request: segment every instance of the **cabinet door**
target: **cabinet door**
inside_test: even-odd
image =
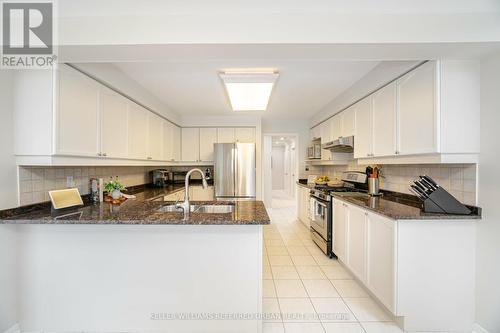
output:
[[[235,129],[233,128],[218,128],[217,131],[218,143],[234,143],[235,141]]]
[[[255,128],[235,128],[235,142],[246,143],[255,143]]]
[[[173,129],[172,133],[173,137],[172,136],[173,152],[173,157],[174,161],[180,161],[181,159],[181,128],[175,125],[173,125]]]
[[[148,153],[148,116],[149,112],[145,109],[134,103],[129,103],[128,114],[128,136],[129,158],[138,159],[147,159]]]
[[[128,137],[128,102],[126,98],[102,86],[100,94],[100,112],[101,124],[100,128],[101,146],[100,153],[104,156],[115,158],[128,158],[128,140],[123,139]]]
[[[387,156],[396,154],[396,91],[396,83],[392,83],[373,94],[373,152],[374,156]]]
[[[354,105],[355,111],[355,125],[356,123],[354,146],[354,158],[364,158],[372,156],[372,98],[373,97],[369,96]]]
[[[217,143],[217,128],[200,128],[199,137],[200,161],[214,161],[214,144]]]
[[[311,142],[313,140],[321,139],[321,129],[319,124],[311,129],[310,130],[310,138]]]
[[[182,134],[182,151],[181,155],[182,161],[186,161],[195,162],[199,161],[199,144],[200,140],[199,133],[199,128],[182,128],[181,132]]]
[[[332,141],[331,132],[331,122],[332,118],[329,118],[331,119],[325,121],[319,125],[320,127],[321,143],[322,145],[328,142]],[[331,151],[326,149],[321,149],[321,160],[331,160]]]
[[[355,135],[355,108],[351,107],[342,112],[339,116],[341,116],[341,135],[342,137],[346,137]]]
[[[436,62],[428,62],[404,76],[398,81],[399,113],[399,154],[420,154],[437,152],[437,117],[436,96],[437,92],[436,83]]]
[[[57,142],[56,149],[57,153],[62,154],[85,156],[98,156],[100,148],[99,143],[99,96],[100,88],[97,82],[79,72],[68,67],[64,67],[60,69],[59,90],[59,103],[57,113]]]
[[[342,120],[343,116],[341,114],[337,114],[331,118],[331,134],[332,140],[335,140],[343,136],[342,129]]]
[[[367,213],[359,208],[348,205],[348,240],[347,242],[348,246],[347,265],[356,276],[362,281],[366,281],[366,257],[367,251],[366,242],[367,220]]]
[[[334,233],[333,238],[333,251],[342,262],[346,263],[347,239],[347,224],[346,205],[342,202],[338,200],[334,200],[333,203],[334,212],[333,213],[333,229]]]
[[[148,159],[155,160],[163,160],[163,119],[153,113],[149,113],[148,118]]]
[[[368,272],[367,283],[368,287],[377,297],[392,313],[396,313],[395,304],[395,284],[396,268],[395,264],[396,258],[396,251],[395,247],[396,241],[396,221],[390,220],[374,214],[369,213],[368,218]]]
[[[162,124],[163,130],[163,159],[167,161],[172,161],[173,159],[173,127],[174,125],[169,122],[164,120]]]
[[[303,222],[304,211],[303,192],[303,187],[299,185],[295,185],[297,186],[297,194],[296,198],[297,202],[297,219],[302,222]]]

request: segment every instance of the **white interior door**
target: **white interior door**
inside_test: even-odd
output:
[[[273,183],[272,190],[284,190],[285,188],[284,180],[285,180],[284,174],[285,146],[276,146],[272,148],[272,185]]]

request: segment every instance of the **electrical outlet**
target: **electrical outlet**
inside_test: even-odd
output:
[[[67,176],[66,179],[66,186],[67,188],[71,188],[74,187],[74,181],[73,176]]]

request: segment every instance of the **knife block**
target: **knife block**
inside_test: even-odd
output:
[[[438,187],[435,191],[430,194],[428,198],[424,200],[424,211],[427,213],[453,214],[458,215],[467,215],[471,214],[471,211],[448,192],[441,187]]]

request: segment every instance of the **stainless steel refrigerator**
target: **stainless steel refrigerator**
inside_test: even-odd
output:
[[[219,198],[255,198],[256,194],[256,167],[255,144],[251,143],[216,143],[214,146],[214,174],[215,196]]]

